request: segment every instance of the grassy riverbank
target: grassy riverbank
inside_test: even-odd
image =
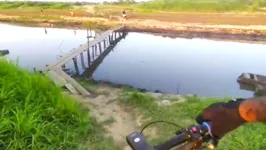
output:
[[[98,95],[109,95],[111,91],[116,91],[120,88],[120,92],[118,100],[122,107],[126,109],[128,114],[129,111],[134,114],[136,122],[142,122],[141,127],[152,121],[163,120],[175,123],[183,127],[186,127],[190,125],[195,124],[195,117],[206,107],[211,103],[229,100],[229,98],[206,98],[194,96],[184,96],[185,100],[179,98],[174,96],[167,98],[162,94],[159,93],[153,94],[142,92],[127,86],[114,86],[109,83],[98,83],[91,80],[87,80],[77,79],[79,83],[92,93]],[[219,149],[237,150],[241,149],[245,150],[254,149],[265,149],[266,141],[263,139],[266,135],[266,126],[263,124],[258,123],[254,124],[247,124],[228,134],[220,141],[219,145]],[[180,129],[169,124],[159,123],[160,124],[155,124],[146,129],[149,131],[144,132],[149,138],[148,140],[153,144],[158,144],[162,142],[175,135],[175,132]],[[162,105],[162,100],[169,100],[171,103],[171,105]]]
[[[153,97],[149,95],[135,91],[131,91],[125,90],[119,100],[126,105],[132,106],[140,112],[145,115],[145,117],[150,119],[146,123],[157,120],[163,120],[172,122],[180,125],[184,127],[195,124],[194,118],[206,107],[210,104],[216,102],[228,100],[228,99],[203,98],[197,97],[187,97],[187,100],[184,102],[178,102],[173,104],[169,106],[159,106],[156,102],[157,100]],[[241,127],[227,135],[220,141],[218,149],[236,150],[243,149],[241,150],[258,149],[266,149],[266,140],[263,139],[266,135],[266,125],[257,123],[255,124],[247,124]],[[178,129],[174,126],[162,123],[153,125],[153,127],[156,127],[157,134],[158,135],[149,140],[154,144],[157,144],[173,136]]]
[[[0,2],[1,6],[0,4],[0,9],[9,9],[26,8],[34,8],[51,9],[68,9],[73,7],[74,5],[68,3],[56,2],[32,2],[26,1],[24,2]]]
[[[244,1],[238,0],[225,1],[221,0],[199,0],[195,1],[187,0],[169,0],[165,1],[161,0],[156,0],[158,1],[153,1],[143,4],[139,4],[139,7],[144,9],[151,10],[161,10],[168,11],[189,12],[228,12],[233,11],[235,12],[248,11],[250,12],[259,11],[261,7],[265,7],[266,5],[266,1],[264,0],[255,0],[251,1],[247,0]]]
[[[61,92],[61,89],[56,87],[49,79],[42,75],[31,73],[25,70],[19,69],[16,65],[9,63],[5,60],[0,60],[0,114],[1,118],[0,123],[0,149],[85,149],[89,146],[93,150],[98,150],[103,148],[108,142],[103,135],[104,135],[104,131],[98,123],[89,115],[87,110],[69,96]],[[103,139],[106,143],[102,144]]]

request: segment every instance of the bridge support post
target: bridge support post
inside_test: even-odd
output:
[[[89,46],[87,51],[88,63],[88,68],[90,66],[91,62],[90,49],[90,48]]]
[[[109,43],[110,46],[112,43],[111,39],[112,35],[109,35],[108,37]]]
[[[105,41],[106,41],[106,47],[108,47],[109,43],[108,36]]]
[[[102,51],[101,42],[98,43],[99,47],[100,53],[101,55]]]
[[[96,60],[95,59],[95,54],[94,51],[95,53],[93,46],[92,48],[92,61]]]
[[[106,40],[105,39],[103,40],[104,44],[104,51],[106,48]]]
[[[95,49],[95,45],[93,45],[92,48],[95,54],[95,56],[99,55],[97,54],[97,50]]]
[[[114,32],[112,32],[111,38],[111,42],[113,45],[114,37]]]
[[[75,57],[71,60],[73,60],[74,66],[78,76],[79,72],[77,61],[77,58]]]
[[[98,49],[97,45],[98,44],[94,45],[95,51],[97,51],[98,54]],[[100,56],[100,53],[99,54]]]
[[[86,69],[84,58],[83,53],[84,52],[80,53],[81,60],[81,64],[83,69]]]

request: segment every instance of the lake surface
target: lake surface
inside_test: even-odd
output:
[[[0,24],[0,31],[1,35],[0,40],[0,49],[9,49],[10,53],[9,58],[15,60],[19,59],[19,65],[24,68],[32,69],[34,67],[38,69],[44,69],[46,64],[50,64],[56,62],[56,60],[59,56],[64,54],[84,43],[87,42],[87,31],[83,30],[77,30],[75,35],[74,30],[62,29],[52,29],[48,27],[46,35],[44,28],[40,28],[24,27],[15,26]]]
[[[122,84],[128,84],[138,88],[143,88],[152,91],[159,90],[163,92],[185,94],[196,94],[205,96],[224,97],[222,96],[245,97],[250,97],[254,93],[238,89],[240,88],[236,80],[239,75],[244,72],[249,72],[264,75],[266,75],[266,45],[260,44],[254,44],[223,41],[216,41],[204,39],[196,39],[170,38],[139,33],[129,33],[126,38],[120,41],[114,49],[104,59],[92,76],[96,80],[102,80]],[[47,29],[46,35],[43,28],[30,28],[4,25],[0,25],[0,31],[1,35],[0,42],[0,49],[9,49],[10,53],[9,58],[14,60],[19,56],[19,65],[23,67],[42,69],[48,64],[56,61],[56,57],[64,52],[65,53],[87,41],[86,36],[87,34],[85,30],[77,30],[75,36],[73,30],[61,29]]]

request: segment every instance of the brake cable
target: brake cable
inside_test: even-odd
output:
[[[178,127],[184,130],[184,128],[179,125],[175,123],[170,122],[161,120],[157,120],[159,121],[154,121],[149,123],[143,127],[140,133],[142,134],[143,131],[149,126],[156,123],[163,123],[161,122],[165,123],[170,124],[174,126]]]

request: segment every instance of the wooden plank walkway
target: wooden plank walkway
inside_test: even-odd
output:
[[[84,44],[80,46],[72,51],[66,54],[59,59],[58,59],[56,63],[48,65],[44,71],[47,72],[47,73],[51,80],[53,80],[57,86],[61,87],[65,86],[72,94],[80,94],[84,96],[88,96],[91,94],[76,81],[66,73],[62,70],[62,66],[69,62],[73,60],[74,63],[77,63],[77,55],[81,55],[82,66],[84,69],[85,65],[83,55],[82,53],[86,51],[88,52],[88,56],[89,56],[90,47],[92,47],[93,53],[93,59],[92,61],[94,61],[94,48],[96,48],[98,43],[100,50],[100,58],[103,59],[103,55],[108,53],[104,51],[109,51],[109,49],[114,47],[115,43],[119,42],[120,38],[121,40],[121,36],[119,33],[119,38],[114,40],[113,39],[113,33],[116,32],[120,32],[123,28],[124,30],[124,24],[123,26],[119,26],[110,30],[108,30],[97,37],[92,41],[89,41],[89,43]],[[101,42],[104,42],[104,47],[103,52],[101,49]],[[88,57],[89,67],[90,67],[91,61],[90,61],[91,57]],[[76,70],[78,71],[78,67],[79,66],[75,65]],[[108,41],[109,42],[109,46],[107,46]],[[115,37],[116,39],[116,33],[115,35],[114,33]],[[105,40],[109,39],[109,41]]]
[[[86,77],[91,76],[92,74],[97,68],[101,63],[103,60],[110,52],[116,45],[118,42],[126,36],[126,34],[124,34],[118,38],[112,42],[114,43],[112,44],[108,47],[107,47],[105,51],[101,53],[101,55],[95,59],[92,63],[89,68],[88,68],[83,72],[81,76]]]
[[[9,54],[9,50],[5,49],[7,50],[0,50],[0,56],[4,56],[8,54]]]
[[[79,47],[75,49],[69,53],[60,58],[55,64],[48,65],[45,71],[48,71],[52,69],[53,68],[60,67],[68,62],[81,53],[88,50],[89,46],[91,47],[97,44],[105,39],[113,32],[120,30],[124,28],[124,26],[121,26],[117,27],[113,29],[107,31],[102,34],[94,39],[92,42],[91,40],[88,46],[88,43],[84,44]]]
[[[76,92],[74,93],[71,91],[73,91],[72,86],[81,94],[84,96],[88,96],[91,94],[76,81],[63,71],[62,68],[56,68],[58,69],[54,69],[58,75],[59,75],[65,79],[67,83],[66,86],[70,91],[74,94],[76,94]]]

